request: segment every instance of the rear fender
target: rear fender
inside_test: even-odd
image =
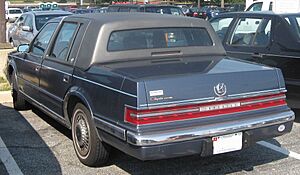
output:
[[[69,101],[71,96],[74,96],[80,99],[80,100],[89,110],[91,114],[92,120],[94,120],[93,111],[93,109],[91,105],[91,101],[89,97],[85,91],[81,88],[76,86],[72,86],[68,91],[65,96],[63,104],[63,110],[64,116],[66,123],[66,124],[70,130],[71,128],[71,116],[68,115],[68,111],[67,108],[70,101]]]

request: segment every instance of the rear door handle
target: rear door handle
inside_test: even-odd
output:
[[[251,55],[253,56],[251,57],[256,58],[263,58],[263,55],[259,53],[255,53]]]
[[[39,72],[40,68],[38,65],[35,69],[36,72]]]
[[[69,83],[69,81],[70,77],[68,75],[64,75],[63,78],[63,82],[68,83]]]

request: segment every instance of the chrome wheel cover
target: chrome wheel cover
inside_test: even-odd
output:
[[[87,156],[90,150],[90,133],[88,124],[86,120],[85,114],[81,111],[78,111],[75,116],[74,130],[74,134],[76,146],[78,151],[81,156]]]

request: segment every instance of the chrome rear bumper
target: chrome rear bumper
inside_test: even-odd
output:
[[[186,141],[202,138],[209,137],[231,133],[243,131],[275,125],[292,121],[296,118],[295,117],[294,112],[290,111],[286,111],[279,113],[275,114],[267,115],[261,117],[236,121],[233,121],[221,123],[217,123],[212,125],[208,125],[199,127],[187,128],[179,130],[164,131],[160,132],[150,133],[145,134],[143,133],[134,133],[127,130],[127,139],[126,137],[127,142],[133,145],[138,146],[148,146]]]

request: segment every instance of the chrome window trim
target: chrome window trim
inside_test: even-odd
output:
[[[44,67],[48,69],[53,70],[57,72],[62,73],[69,76],[72,76],[72,74],[65,72],[55,68],[43,65],[41,66]]]

